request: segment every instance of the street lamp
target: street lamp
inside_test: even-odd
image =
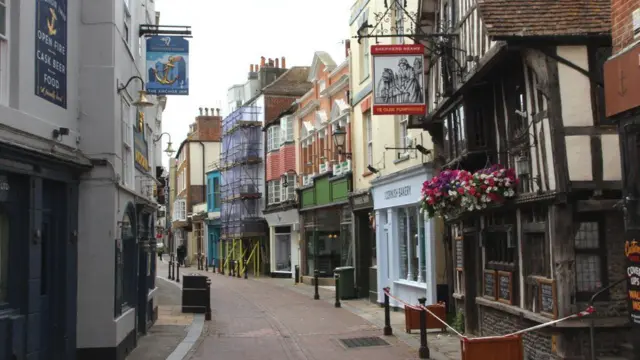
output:
[[[289,186],[288,181],[288,174],[297,175],[297,173],[295,170],[291,169],[287,171],[281,176],[282,178],[282,182],[281,186],[286,188],[287,187]],[[294,185],[295,187],[295,184]]]
[[[153,142],[154,144],[158,142],[162,137],[162,136],[166,135],[169,137],[169,141],[167,143],[167,147],[164,151],[168,156],[170,159],[175,152],[176,152],[172,147],[171,136],[169,133],[165,132],[154,138]]]
[[[338,154],[343,155],[350,157],[351,153],[342,152],[345,145],[346,138],[346,134],[347,134],[343,127],[342,127],[338,124],[334,130],[332,136],[333,134],[334,143],[336,147],[338,150]]]
[[[150,107],[155,104],[146,98],[147,93],[145,89],[145,83],[143,79],[139,76],[132,76],[125,84],[117,88],[117,93],[119,94],[128,87],[131,82],[135,79],[139,80],[141,83],[141,90],[138,91],[138,99],[132,103],[134,106],[143,108]]]

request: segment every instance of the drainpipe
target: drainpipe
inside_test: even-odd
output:
[[[205,146],[203,142],[202,141],[198,141],[198,142],[201,146],[202,152],[202,157],[203,185],[202,191],[203,201],[204,199],[206,204],[206,198],[207,200],[206,193],[206,171],[205,150]],[[204,255],[204,221],[201,228],[201,239],[198,240],[199,246],[202,255],[203,253]]]

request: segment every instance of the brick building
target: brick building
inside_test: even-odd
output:
[[[625,317],[632,329],[627,335],[629,343],[626,347],[633,359],[640,359],[640,275],[640,254],[637,250],[635,239],[640,238],[640,209],[637,203],[640,196],[640,182],[638,181],[640,172],[640,58],[640,0],[611,0],[611,26],[613,55],[604,65],[604,91],[606,102],[606,115],[610,123],[618,125],[622,164],[623,194],[620,204],[626,216],[624,237],[619,230],[619,240],[614,251],[624,254],[627,258],[619,263],[621,279],[626,279],[625,283],[616,286],[615,293],[624,290],[624,299],[630,313]],[[625,315],[624,310],[620,315]],[[621,305],[622,310],[626,307]]]
[[[198,254],[204,254],[204,229],[203,222],[205,215],[207,194],[206,189],[206,172],[219,161],[221,144],[222,119],[219,109],[200,108],[200,113],[191,125],[186,139],[180,144],[176,154],[176,184],[172,185],[176,188],[176,198],[172,206],[173,211],[172,226],[174,233],[176,247],[183,243],[187,248],[187,261],[193,264]]]

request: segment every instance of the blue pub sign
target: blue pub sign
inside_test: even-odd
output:
[[[36,57],[35,66],[35,94],[48,101],[65,109],[67,108],[67,6],[67,0],[36,0],[36,36],[35,53]]]

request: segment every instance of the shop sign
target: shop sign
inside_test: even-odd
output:
[[[385,200],[409,196],[411,195],[411,186],[402,186],[397,188],[389,190],[384,193]]]
[[[67,0],[36,0],[35,5],[36,9],[35,34],[35,95],[65,109],[67,108]]]
[[[405,45],[371,45],[371,54],[373,61],[373,115],[424,115],[426,111],[425,80],[423,62],[424,64],[424,44],[409,44]]]
[[[629,311],[631,323],[636,327],[640,329],[640,244],[635,239],[630,241],[628,239],[625,244],[625,255],[627,259],[627,284],[629,303]]]
[[[189,54],[189,41],[183,37],[177,36],[151,36],[146,41],[146,67],[148,74],[148,80],[146,89],[149,94],[156,95],[189,95],[189,76],[188,72]]]
[[[150,169],[148,161],[148,144],[145,138],[145,128],[144,111],[137,111],[137,120],[134,126],[134,149],[135,165],[137,169],[144,172],[148,172]]]
[[[351,197],[351,206],[353,210],[365,209],[373,207],[373,203],[372,198],[370,193],[366,192],[367,193],[358,194]]]
[[[610,117],[626,111],[640,106],[640,73],[640,68],[639,64],[640,58],[640,44],[617,56],[609,59],[604,66],[604,80],[605,100],[606,116]]]

